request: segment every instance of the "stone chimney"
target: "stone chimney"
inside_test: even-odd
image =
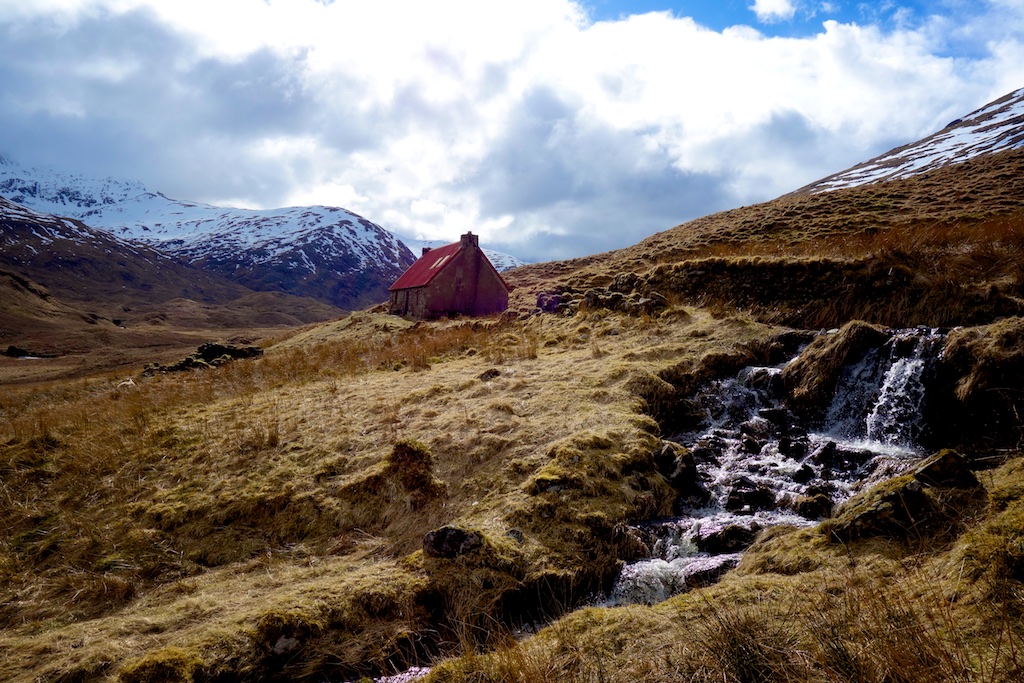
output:
[[[468,232],[461,236],[461,248],[475,247],[479,248],[478,236],[472,234],[472,232]]]

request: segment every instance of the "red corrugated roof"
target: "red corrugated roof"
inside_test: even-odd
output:
[[[445,246],[432,249],[420,258],[402,274],[389,289],[389,291],[425,286],[444,268],[461,249],[462,245],[460,241]]]

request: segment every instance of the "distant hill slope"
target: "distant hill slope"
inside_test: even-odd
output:
[[[174,200],[146,189],[141,183],[108,178],[100,179],[21,167],[12,160],[0,157],[0,196],[38,211],[75,218],[90,226],[106,230],[125,240],[146,244],[190,264],[207,269],[249,289],[312,297],[344,309],[361,308],[387,299],[387,288],[416,258],[395,236],[372,222],[341,208],[317,206],[260,210],[234,209]]]
[[[43,284],[60,298],[93,306],[105,315],[114,314],[117,307],[132,307],[179,298],[188,298],[209,303],[225,303],[245,295],[250,290],[216,275],[180,263],[151,247],[121,239],[103,230],[92,228],[78,221],[37,212],[0,197],[0,266]]]
[[[59,355],[99,352],[112,367],[121,362],[146,362],[147,354],[191,346],[229,330],[303,325],[340,316],[343,310],[313,299],[274,292],[255,292],[210,271],[184,264],[146,245],[130,242],[76,220],[39,213],[0,197],[0,353],[12,345],[37,353]],[[200,338],[192,331],[207,330]]]
[[[701,273],[700,260],[710,258],[876,258],[898,249],[919,259],[930,249],[933,270],[952,257],[936,232],[962,230],[959,261],[968,262],[966,251],[987,249],[992,258],[975,275],[995,286],[1021,288],[1012,256],[1024,205],[1024,92],[1021,88],[951,123],[943,131],[768,202],[720,212],[668,229],[621,250],[564,261],[524,265],[506,276],[515,288],[509,307],[523,311],[534,309],[537,292],[608,286],[619,273],[648,274],[658,268],[687,263]],[[692,297],[725,278],[706,272],[704,286],[686,286]],[[953,268],[949,273],[960,273],[981,287],[969,274]]]
[[[921,140],[894,149],[880,156],[801,188],[797,194],[825,191],[896,179],[906,178],[983,155],[1024,146],[1024,88],[1004,96],[950,123],[942,130]]]
[[[983,323],[1024,311],[1024,148],[980,155],[908,178],[810,194],[790,195],[768,202],[714,214],[661,232],[625,249],[568,261],[526,265],[505,275],[514,288],[509,307],[522,313],[534,310],[539,292],[568,292],[571,299],[591,288],[610,288],[621,273],[637,274],[643,288],[699,306],[748,311],[764,321],[811,328],[830,327],[855,316],[891,326]]]
[[[489,249],[485,247],[480,247],[497,271],[502,272],[525,265],[525,262],[510,254]],[[452,242],[441,240],[417,240],[398,235],[400,239],[417,257],[421,254],[424,247],[437,248]]]
[[[110,322],[87,314],[55,299],[46,288],[16,273],[0,269],[0,354],[4,353],[11,347],[27,351],[29,355],[42,355],[57,351],[54,345],[48,341],[56,335],[66,336],[69,330],[81,331],[98,324],[113,326]]]

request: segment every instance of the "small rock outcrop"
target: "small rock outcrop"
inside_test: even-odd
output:
[[[660,293],[652,290],[640,276],[634,273],[619,273],[608,287],[592,287],[582,290],[567,286],[559,290],[540,292],[537,296],[535,313],[559,313],[567,315],[574,315],[581,310],[606,310],[622,312],[632,316],[655,315],[664,310],[668,305],[666,297]]]
[[[207,369],[225,364],[235,360],[259,358],[264,354],[263,349],[257,346],[239,346],[214,343],[205,343],[198,347],[196,352],[171,365],[162,365],[155,363],[146,366],[143,372],[143,376],[150,376],[157,373],[178,372],[197,369]]]
[[[483,546],[484,538],[480,532],[449,525],[441,527],[426,533],[423,539],[423,550],[426,555],[436,558],[452,559],[475,551]]]
[[[963,524],[964,520],[986,500],[986,492],[960,455],[954,451],[944,450],[926,459],[910,472],[882,483],[854,497],[841,506],[834,519],[826,521],[823,527],[833,539],[844,542],[873,537],[884,537],[901,540],[927,536],[940,532],[955,533]]]
[[[711,496],[710,492],[702,485],[699,479],[699,473],[695,459],[690,451],[673,442],[664,441],[661,450],[655,455],[655,463],[659,472],[669,483],[677,494],[676,509],[689,509],[702,507],[707,504]]]
[[[739,552],[749,547],[754,541],[761,530],[761,526],[755,522],[748,525],[730,524],[707,531],[703,530],[695,536],[694,541],[699,551],[713,555],[718,555]]]

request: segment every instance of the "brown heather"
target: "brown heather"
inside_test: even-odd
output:
[[[955,351],[983,356],[963,391],[1001,392],[999,364],[1015,362],[1022,285],[1022,153],[1006,153],[908,181],[814,196],[795,196],[694,221],[612,254],[509,272],[515,312],[531,311],[538,291],[605,287],[630,271],[669,300],[667,311],[637,318],[609,311],[418,323],[366,311],[264,340],[265,357],[187,373],[135,378],[135,386],[118,386],[124,374],[36,382],[64,359],[32,361],[40,373],[0,389],[0,681],[343,681],[433,662],[428,681],[658,681],[793,682],[1014,681],[1024,678],[1024,461],[1017,446],[996,452],[961,443],[965,456],[990,466],[978,473],[986,495],[949,525],[900,540],[879,538],[839,543],[822,527],[766,531],[722,582],[652,606],[580,607],[590,594],[607,586],[622,560],[637,556],[623,525],[670,512],[673,495],[654,465],[665,425],[673,420],[673,378],[739,362],[790,326],[838,326],[855,317],[874,324],[977,324],[954,333]],[[473,551],[449,559],[423,552],[423,534],[447,524],[480,541]],[[533,636],[517,630],[528,622],[544,626]]]

